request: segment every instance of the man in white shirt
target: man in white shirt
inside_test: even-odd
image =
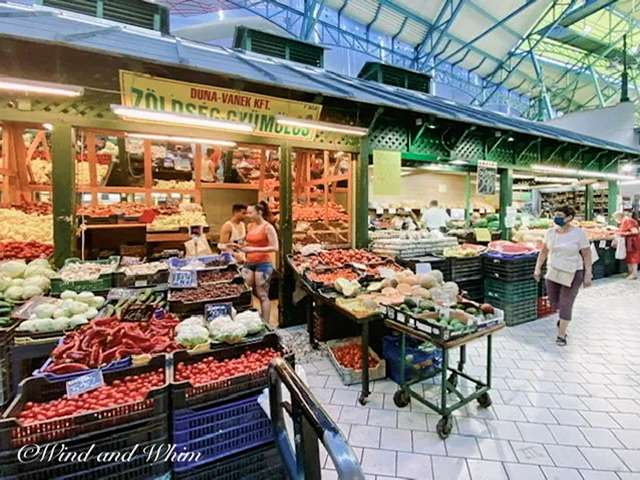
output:
[[[430,202],[430,207],[424,212],[422,217],[422,221],[428,230],[433,231],[439,230],[445,227],[448,222],[450,218],[445,209],[439,207],[437,199]]]

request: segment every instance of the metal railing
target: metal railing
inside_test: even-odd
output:
[[[322,443],[334,464],[339,480],[365,480],[357,457],[336,425],[315,399],[307,387],[295,373],[291,366],[282,359],[275,359],[270,366],[268,374],[271,418],[278,447],[284,464],[291,480],[321,480],[321,468],[318,442]],[[295,452],[289,439],[285,419],[285,410],[293,422]],[[291,396],[291,403],[282,400],[282,384],[284,384]]]

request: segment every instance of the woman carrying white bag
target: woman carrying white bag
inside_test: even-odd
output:
[[[556,344],[560,346],[567,346],[567,329],[572,317],[573,306],[581,284],[588,288],[592,283],[592,256],[590,243],[585,233],[582,229],[571,224],[575,216],[575,210],[567,205],[556,210],[554,218],[555,228],[550,229],[545,236],[544,246],[538,257],[534,274],[535,279],[540,282],[542,267],[549,258],[546,281],[548,295],[551,305],[559,310],[559,317]]]

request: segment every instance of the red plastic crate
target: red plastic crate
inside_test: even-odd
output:
[[[542,318],[551,315],[557,311],[557,309],[553,308],[547,296],[538,298],[537,309],[538,318]]]

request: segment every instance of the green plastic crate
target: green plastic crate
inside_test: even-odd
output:
[[[497,299],[490,302],[493,306],[504,311],[504,318],[506,326],[512,326],[532,321],[537,319],[537,298],[535,295],[532,299],[515,302],[511,302],[503,299]]]
[[[485,301],[491,303],[497,299],[502,299],[511,302],[517,302],[525,300],[535,299],[538,294],[538,286],[534,279],[515,282],[506,282],[490,278],[486,278],[484,284]]]
[[[109,290],[113,285],[114,273],[107,273],[94,280],[72,281],[64,281],[60,278],[55,278],[51,279],[51,294],[58,295],[66,290],[70,290],[78,292],[84,291],[101,292]],[[65,261],[64,266],[75,263],[85,263],[114,264],[114,272],[120,261],[120,256],[112,256],[107,259],[81,262],[83,260],[76,258],[70,258]]]

